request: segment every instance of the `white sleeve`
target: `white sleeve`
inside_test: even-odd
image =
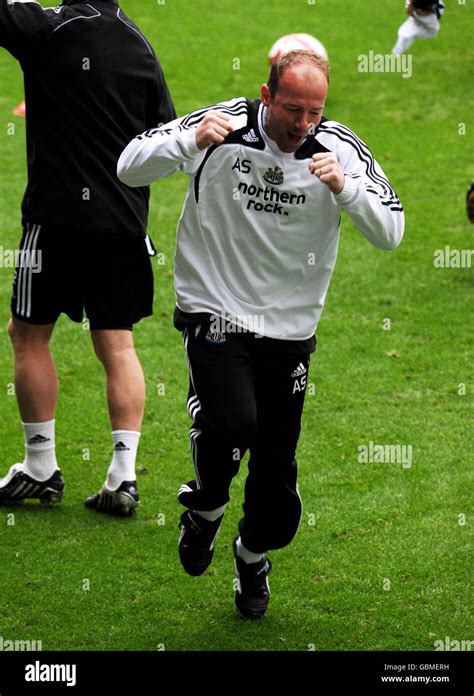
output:
[[[178,171],[183,171],[191,174],[197,170],[205,152],[198,149],[195,139],[195,127],[186,127],[181,125],[186,117],[175,120],[159,128],[149,130],[135,137],[124,150],[119,159],[117,167],[117,173],[119,180],[131,187],[138,187],[150,184],[156,180],[164,178]]]
[[[325,122],[318,138],[327,148],[336,153],[345,174],[345,183],[343,191],[334,197],[337,204],[346,211],[357,228],[370,243],[381,249],[394,249],[399,245],[404,233],[404,213],[402,205],[386,176],[368,148],[351,130],[335,122]]]
[[[196,144],[195,135],[196,128],[209,110],[216,110],[228,114],[232,119],[236,113],[242,114],[244,98],[239,98],[224,102],[198,110],[155,129],[146,131],[132,140],[122,153],[119,159],[117,167],[117,173],[119,180],[131,187],[145,186],[156,180],[164,178],[178,171],[182,171],[191,175],[196,173],[206,154],[206,150],[199,150]]]

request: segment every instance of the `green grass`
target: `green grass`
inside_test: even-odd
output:
[[[309,374],[316,393],[307,397],[299,450],[300,486],[305,508],[298,536],[292,545],[273,554],[272,601],[265,619],[255,624],[238,621],[233,610],[231,539],[240,513],[245,465],[236,481],[213,564],[204,577],[195,580],[182,573],[177,557],[178,486],[192,477],[185,407],[187,373],[180,338],[170,322],[173,309],[172,266],[175,226],[186,188],[186,177],[178,176],[154,185],[149,231],[167,264],[156,268],[156,315],[137,326],[135,337],[148,382],[148,399],[138,466],[142,507],[134,520],[116,520],[87,512],[82,500],[102,483],[111,451],[102,370],[92,354],[88,332],[61,318],[52,343],[60,380],[57,431],[58,457],[68,484],[63,505],[51,510],[32,503],[0,510],[0,634],[6,639],[42,640],[44,649],[72,649],[213,650],[339,650],[432,650],[435,639],[471,639],[468,549],[472,526],[470,451],[472,388],[469,320],[472,309],[472,269],[434,269],[433,252],[447,244],[456,249],[471,248],[473,231],[464,214],[464,194],[473,171],[470,153],[473,105],[468,88],[473,6],[450,3],[438,39],[414,44],[414,77],[357,72],[359,53],[390,51],[403,16],[403,3],[378,0],[376,13],[372,3],[333,0],[312,5],[291,0],[169,0],[163,5],[143,0],[123,0],[122,6],[147,33],[161,59],[179,113],[238,95],[256,96],[267,74],[266,53],[273,40],[293,30],[314,33],[328,46],[333,74],[327,114],[351,127],[371,146],[406,208],[406,239],[392,254],[371,248],[344,216],[339,258],[318,333],[319,346]],[[0,51],[1,246],[15,249],[19,238],[19,207],[25,181],[24,122],[10,113],[22,96],[21,72],[12,57]],[[0,423],[2,435],[2,472],[22,456],[22,436],[14,397],[7,391],[12,379],[12,357],[6,333],[0,335]],[[360,464],[357,447],[369,441],[413,445],[413,467],[405,469],[395,464]],[[8,324],[12,270],[0,268],[0,326]],[[466,123],[467,135],[458,135],[458,123]],[[234,57],[241,60],[239,72],[232,69]],[[15,135],[7,135],[8,123],[15,123]],[[460,383],[466,384],[466,396],[457,394]],[[165,384],[165,395],[159,397],[156,385]],[[391,319],[391,330],[383,330],[384,318]]]

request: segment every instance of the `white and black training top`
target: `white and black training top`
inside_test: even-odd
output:
[[[384,173],[365,144],[349,128],[325,118],[314,133],[308,135],[296,153],[283,153],[264,131],[265,107],[257,100],[237,98],[195,112],[173,121],[161,128],[147,131],[130,142],[118,161],[118,177],[129,186],[143,186],[181,170],[190,175],[189,187],[178,226],[175,266],[175,286],[178,308],[187,313],[209,313],[232,318],[239,326],[251,330],[257,316],[263,336],[284,340],[305,340],[313,335],[320,317],[336,260],[340,228],[340,209],[344,208],[360,231],[373,245],[382,249],[393,249],[400,243],[404,228],[404,209]],[[195,129],[210,108],[229,114],[234,129],[222,144],[200,151],[195,143]],[[312,154],[326,151],[335,152],[345,173],[345,188],[337,197],[308,170]]]

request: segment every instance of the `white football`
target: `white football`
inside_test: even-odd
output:
[[[324,46],[317,38],[305,33],[294,33],[283,36],[276,41],[271,48],[268,55],[268,60],[270,65],[281,55],[290,51],[300,49],[314,51],[328,60],[328,54]]]

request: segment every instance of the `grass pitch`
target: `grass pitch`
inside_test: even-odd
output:
[[[468,549],[472,533],[469,445],[472,387],[469,318],[472,307],[472,268],[434,268],[435,250],[471,248],[473,231],[464,214],[464,193],[473,174],[470,153],[473,105],[468,96],[472,4],[449,3],[438,39],[413,44],[413,75],[358,73],[359,54],[389,53],[404,15],[403,2],[380,0],[374,3],[333,0],[311,4],[290,0],[168,0],[163,4],[145,0],[123,0],[122,6],[150,38],[163,64],[178,113],[240,95],[254,97],[267,76],[266,52],[277,37],[297,30],[314,34],[327,46],[332,66],[332,84],[325,114],[353,128],[371,147],[406,207],[406,233],[400,249],[390,253],[373,249],[344,217],[338,262],[318,332],[319,348],[313,359],[298,457],[304,512],[299,533],[291,547],[273,553],[272,600],[266,617],[256,624],[238,620],[233,609],[232,537],[240,513],[245,465],[235,483],[212,567],[201,579],[186,577],[177,559],[178,486],[192,477],[185,406],[187,371],[179,334],[172,327],[173,296],[172,279],[175,228],[188,182],[180,175],[154,185],[149,230],[166,263],[156,267],[156,314],[136,327],[135,338],[148,383],[148,400],[138,463],[138,481],[143,503],[135,519],[117,520],[86,511],[82,501],[103,482],[111,451],[102,369],[92,354],[89,332],[65,319],[59,321],[52,345],[61,382],[57,419],[57,455],[67,484],[64,502],[49,510],[34,502],[0,510],[0,635],[6,640],[41,640],[44,650],[433,650],[435,640],[470,639]],[[12,57],[0,50],[1,246],[15,250],[20,236],[19,208],[26,176],[24,122],[10,113],[23,96],[21,72]],[[22,436],[12,389],[12,356],[5,331],[0,337],[0,423],[2,435],[1,475],[22,456]],[[358,447],[369,442],[412,445],[413,466],[358,462]],[[12,269],[0,267],[0,326],[7,327]]]

